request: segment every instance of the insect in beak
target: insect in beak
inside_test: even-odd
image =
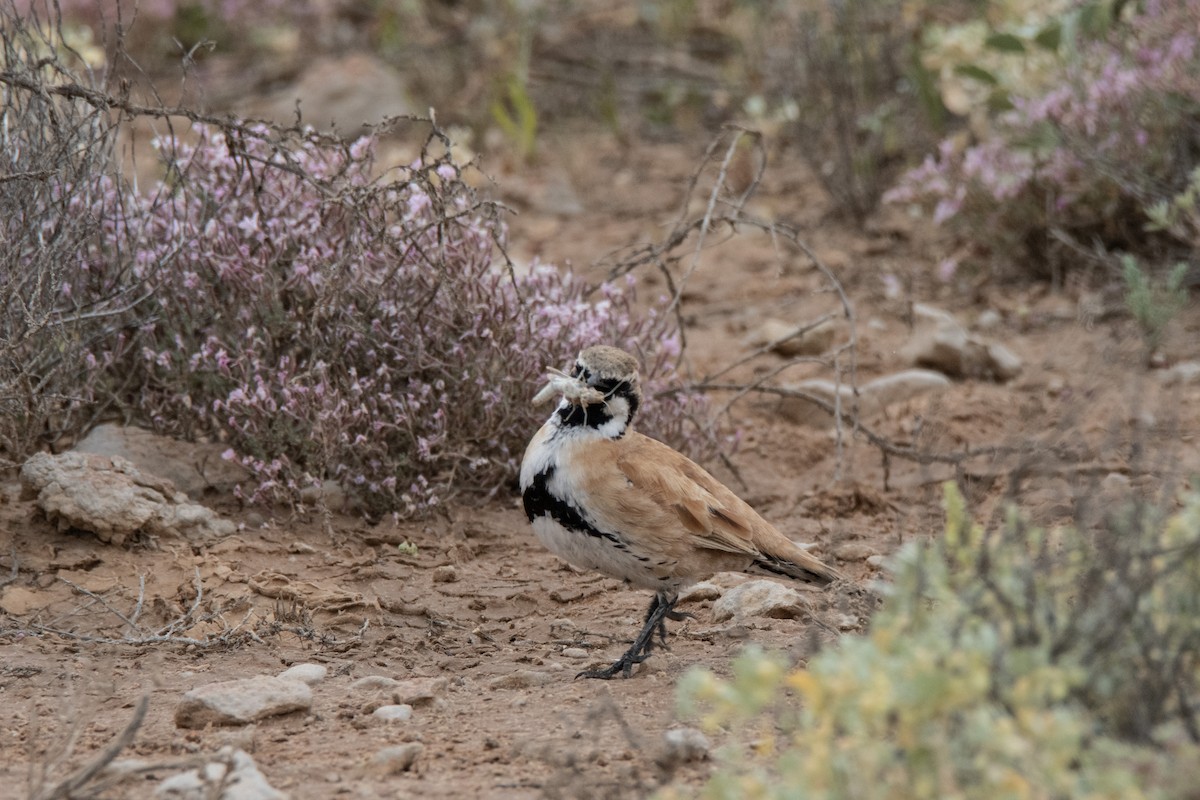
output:
[[[605,401],[605,395],[594,388],[588,386],[581,380],[553,367],[547,367],[547,383],[534,397],[532,402],[535,406],[540,405],[552,399],[556,394],[560,394],[576,405],[587,405]]]

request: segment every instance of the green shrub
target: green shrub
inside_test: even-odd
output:
[[[805,668],[788,672],[779,660],[752,650],[739,658],[730,681],[701,670],[689,674],[680,686],[681,706],[711,730],[728,725],[735,733],[704,793],[705,797],[878,798],[1124,798],[1188,796],[1200,773],[1195,714],[1200,620],[1200,495],[1189,498],[1184,509],[1170,518],[1146,506],[1133,506],[1111,517],[1098,531],[1029,527],[1016,512],[995,532],[969,522],[961,495],[951,486],[946,493],[947,528],[940,541],[906,545],[895,558],[895,579],[867,637],[847,639],[814,657]]]

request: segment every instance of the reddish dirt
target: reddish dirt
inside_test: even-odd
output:
[[[671,650],[658,653],[628,681],[572,680],[578,669],[617,657],[638,627],[648,597],[604,577],[571,571],[537,545],[513,496],[480,507],[458,506],[425,523],[370,525],[351,517],[305,518],[240,509],[227,497],[203,499],[246,527],[225,541],[198,548],[167,540],[118,549],[84,534],[57,533],[9,483],[0,507],[0,581],[16,558],[15,585],[34,593],[27,613],[0,616],[0,797],[17,797],[85,762],[123,728],[142,692],[151,694],[147,720],[125,755],[164,764],[234,744],[249,751],[271,784],[295,797],[641,797],[668,781],[698,784],[711,768],[706,762],[670,768],[656,764],[664,730],[686,722],[675,711],[675,683],[693,665],[728,674],[732,658],[748,641],[781,650],[798,663],[811,651],[819,626],[810,619],[759,619],[743,626],[713,623],[708,600],[689,605],[696,619],[672,625]],[[931,277],[936,259],[929,234],[893,214],[862,233],[831,220],[828,202],[794,154],[776,154],[751,212],[791,221],[844,284],[858,317],[858,377],[863,380],[903,368],[895,353],[908,337],[911,302],[930,302],[971,324],[986,308],[1000,312],[1000,325],[984,334],[1006,342],[1025,362],[1024,372],[1009,385],[959,380],[942,396],[906,402],[865,423],[896,442],[941,452],[1035,441],[1038,455],[1021,489],[1030,511],[1048,521],[1064,519],[1081,488],[1094,494],[1120,492],[1121,477],[1150,490],[1199,469],[1200,386],[1166,388],[1142,365],[1134,323],[1120,315],[1093,323],[1077,312],[1083,292],[979,278],[943,285]],[[732,460],[745,486],[721,464],[713,469],[778,526],[863,582],[882,576],[863,561],[839,561],[838,547],[857,541],[882,554],[940,529],[940,484],[954,469],[890,458],[856,434],[795,425],[781,416],[775,400],[748,396],[731,410],[742,439]],[[662,239],[705,142],[617,146],[603,136],[549,135],[538,165],[497,179],[521,214],[511,224],[514,255],[574,264],[591,278],[604,273],[590,264],[618,245]],[[706,251],[685,293],[689,366],[700,377],[754,349],[746,341],[765,316],[801,323],[840,308],[828,284],[804,256],[750,231]],[[177,730],[171,715],[181,694],[199,684],[277,672],[302,661],[326,664],[331,672],[315,689],[312,713],[269,719],[246,729]],[[140,576],[145,575],[144,626],[163,625],[192,604],[196,574],[203,584],[203,610],[222,614],[185,635],[196,636],[247,620],[228,646],[98,644],[44,632],[35,623],[81,635],[124,636],[128,632],[104,603],[127,615],[134,607]],[[447,684],[405,724],[372,720],[369,698],[349,691],[351,681],[368,675],[446,677]],[[960,474],[980,516],[997,507],[1015,456],[972,459]],[[390,778],[373,775],[363,765],[381,746],[410,741],[424,743],[413,770]],[[1167,362],[1197,357],[1200,314],[1194,303],[1173,328],[1163,352]],[[587,211],[563,218],[539,209],[536,197],[566,180]],[[150,797],[166,766],[108,790],[104,797]],[[819,620],[863,611],[835,595],[813,593]],[[740,381],[783,363],[769,354],[733,374]],[[784,377],[832,376],[828,367],[801,363]],[[638,273],[647,299],[664,290],[656,274]],[[523,670],[547,673],[546,685],[518,686]],[[884,273],[908,287],[899,298],[885,294]],[[66,584],[67,580],[105,599],[97,603]],[[568,647],[587,651],[583,661],[563,656]]]

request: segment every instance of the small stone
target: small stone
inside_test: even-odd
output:
[[[1105,476],[1101,483],[1102,489],[1112,492],[1121,491],[1128,488],[1132,482],[1129,477],[1121,473],[1113,472]]]
[[[798,591],[768,580],[753,580],[744,583],[730,590],[714,603],[712,611],[714,621],[722,621],[731,619],[748,617],[801,618],[809,613],[809,601]]]
[[[509,674],[496,677],[489,684],[490,689],[524,689],[547,685],[555,681],[555,677],[546,672],[531,670],[518,670]]]
[[[1023,367],[1022,359],[1005,346],[970,333],[950,314],[939,309],[919,304],[913,307],[916,327],[912,337],[900,350],[900,358],[917,366],[930,368],[956,378],[981,378],[1005,382],[1019,374]]]
[[[708,758],[711,747],[709,740],[701,731],[693,728],[678,728],[664,731],[664,747],[662,752],[656,760],[662,767],[669,767],[704,760]]]
[[[689,602],[710,601],[718,599],[721,595],[722,591],[717,585],[711,582],[706,581],[695,584],[681,593],[679,598],[680,602]]]
[[[866,557],[866,562],[869,566],[875,569],[884,569],[887,564],[887,560],[885,556],[877,554]]]
[[[365,691],[388,690],[393,689],[399,685],[399,681],[389,677],[378,675],[372,675],[360,678],[352,682],[348,688],[352,691]]]
[[[976,321],[976,327],[981,330],[989,330],[998,327],[1002,321],[1002,317],[1000,313],[994,309],[989,308],[980,313]]]
[[[1200,361],[1188,361],[1179,363],[1170,368],[1158,373],[1158,379],[1164,386],[1178,385],[1187,385],[1200,383]]]
[[[860,621],[858,617],[850,614],[840,614],[836,619],[836,625],[839,630],[844,631],[856,630],[860,625]]]
[[[398,681],[390,689],[390,693],[397,703],[410,705],[415,707],[431,704],[440,692],[444,690],[449,681],[444,677],[428,677],[426,678],[414,678]]]
[[[406,704],[398,704],[396,705],[384,705],[377,708],[372,712],[372,716],[379,719],[391,722],[405,722],[410,720],[413,714],[413,710],[411,706]]]
[[[853,386],[844,382],[839,384],[826,379],[812,379],[785,387],[820,399],[833,406],[840,396],[840,406],[847,414],[857,405],[859,417],[871,417],[894,405],[931,393],[940,393],[950,388],[952,382],[942,373],[925,369],[909,369],[880,377],[859,386],[857,398]],[[780,403],[780,412],[793,423],[815,426],[830,426],[834,417],[826,410],[802,397],[784,397]]]
[[[760,347],[774,343],[770,350],[784,357],[793,357],[807,355],[819,355],[827,351],[834,339],[835,327],[831,321],[827,321],[802,333],[796,333],[804,326],[775,319],[766,319],[750,338],[750,343]]]
[[[433,582],[438,583],[451,583],[459,580],[457,569],[452,565],[445,565],[436,568],[433,572],[432,577]]]
[[[857,561],[864,561],[874,555],[877,555],[877,550],[868,544],[860,542],[848,542],[840,545],[832,551],[839,560],[850,562]]]
[[[569,647],[562,650],[562,656],[569,659],[580,660],[587,659],[590,655],[585,649],[576,647]]]
[[[295,541],[288,545],[288,552],[291,554],[313,554],[317,552],[315,547],[307,543],[299,541]]]
[[[309,686],[299,681],[263,676],[220,682],[198,687],[186,693],[174,711],[175,725],[184,728],[202,728],[208,725],[242,725],[269,717],[300,711],[306,711],[311,707],[312,697]]]
[[[324,680],[328,673],[327,666],[313,663],[302,663],[294,665],[276,676],[281,679],[298,681],[312,686]]]
[[[222,800],[287,800],[288,796],[271,786],[250,756],[244,750],[225,747],[218,753],[219,761],[212,761],[200,768],[170,776],[161,782],[155,791],[155,796],[172,800],[208,800],[213,797]]]
[[[385,776],[395,775],[409,770],[423,751],[423,745],[418,742],[410,742],[405,744],[383,748],[372,755],[368,763],[368,770],[378,775]]]

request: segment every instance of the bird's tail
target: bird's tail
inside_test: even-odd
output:
[[[793,578],[820,586],[825,586],[836,581],[847,579],[844,574],[811,555],[789,540],[786,546],[779,546],[771,549],[783,552],[765,552],[755,560],[753,566],[772,574]]]

